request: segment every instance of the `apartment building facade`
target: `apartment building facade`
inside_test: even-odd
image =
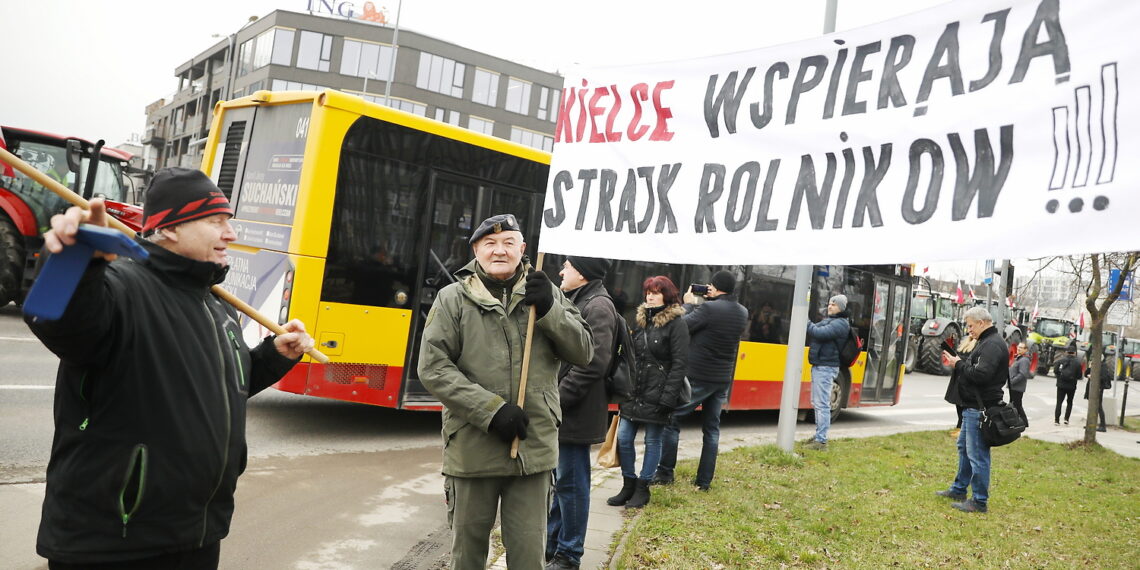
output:
[[[416,114],[549,151],[553,148],[553,135],[563,79],[560,75],[502,59],[410,30],[365,21],[278,10],[255,20],[174,69],[178,87],[171,100],[161,99],[147,106],[147,126],[142,141],[148,169],[171,166],[199,168],[215,105],[220,100],[237,98],[262,90],[281,91],[335,89]]]

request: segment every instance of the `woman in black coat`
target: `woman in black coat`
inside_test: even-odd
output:
[[[674,410],[685,402],[681,401],[687,366],[689,335],[687,326],[682,318],[685,312],[680,303],[678,287],[665,275],[647,278],[643,285],[646,302],[637,308],[637,326],[633,338],[637,363],[637,372],[634,390],[630,400],[620,405],[620,419],[617,437],[619,458],[624,482],[621,492],[606,501],[612,506],[642,507],[650,500],[649,484],[657,468],[661,455],[661,435]],[[645,455],[640,473],[635,473],[636,453],[634,443],[638,430],[645,428]]]

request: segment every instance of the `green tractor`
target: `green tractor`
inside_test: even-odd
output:
[[[1064,355],[1066,349],[1070,347],[1077,348],[1078,325],[1070,320],[1046,317],[1039,317],[1034,323],[1028,334],[1027,343],[1031,357],[1035,362],[1037,375],[1047,375],[1051,369],[1055,361]]]
[[[949,296],[928,290],[923,291],[916,289],[912,295],[907,352],[904,362],[906,373],[916,369],[932,374],[946,375],[952,370],[943,364],[941,358],[943,340],[952,347],[957,345],[963,333],[957,317],[961,307]]]

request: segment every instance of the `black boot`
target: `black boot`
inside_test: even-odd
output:
[[[626,508],[641,508],[650,502],[650,481],[637,479],[636,486],[632,496],[626,504]]]
[[[626,504],[634,493],[637,481],[639,481],[635,478],[623,477],[623,486],[621,490],[618,494],[607,499],[607,504],[611,506],[621,506]]]

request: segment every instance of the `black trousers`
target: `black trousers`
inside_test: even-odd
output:
[[[67,563],[49,560],[48,565],[49,570],[217,570],[220,556],[220,542],[216,542],[198,549],[155,556],[142,559],[104,563]]]
[[[1065,410],[1064,418],[1067,424],[1070,418],[1073,400],[1075,394],[1076,388],[1063,388],[1057,387],[1057,398],[1055,410],[1055,423],[1059,423],[1062,406],[1063,401],[1067,401],[1067,406]]]
[[[1024,392],[1009,390],[1010,398],[1010,403],[1014,406],[1025,425],[1028,427],[1028,422],[1026,413],[1023,407],[1023,403]]]

